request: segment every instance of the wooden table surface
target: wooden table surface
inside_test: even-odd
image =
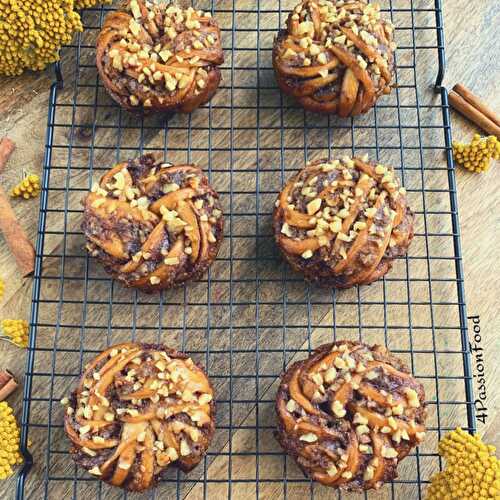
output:
[[[492,443],[500,446],[500,391],[496,382],[500,374],[498,359],[500,355],[498,307],[499,281],[496,276],[500,259],[499,218],[498,211],[500,207],[498,194],[500,187],[499,164],[494,164],[490,171],[481,175],[472,174],[459,169],[456,176],[457,180],[468,315],[479,315],[486,368],[488,417],[485,425],[478,423],[479,433]],[[500,97],[498,92],[500,40],[494,31],[500,22],[500,4],[495,0],[472,2],[465,0],[445,0],[444,8],[448,65],[445,83],[448,88],[458,82],[462,82],[487,101],[493,109],[500,111]],[[38,74],[27,74],[15,79],[0,78],[0,108],[2,116],[0,136],[7,135],[17,143],[17,149],[0,179],[0,184],[7,189],[18,181],[22,170],[40,173],[43,161],[49,86],[54,78],[50,69]],[[6,281],[5,295],[0,307],[0,318],[29,318],[32,280],[20,278],[6,245],[0,236],[0,277]],[[6,343],[0,343],[0,366],[11,370],[21,381],[25,368],[24,352]],[[14,209],[31,238],[35,238],[38,218],[38,201],[14,201]],[[455,140],[469,140],[476,129],[453,112],[452,116],[453,134]],[[16,480],[12,478],[0,483],[0,498],[12,498]],[[21,390],[8,399],[19,417],[20,413]],[[37,449],[35,442],[32,449],[35,460],[44,460],[46,449]],[[215,477],[226,465],[223,459],[212,462]],[[460,373],[462,366],[449,366],[450,372],[455,369]],[[280,485],[277,490],[265,490],[271,495],[282,490]],[[198,498],[196,488],[189,497]],[[223,491],[212,490],[213,494],[224,495]]]

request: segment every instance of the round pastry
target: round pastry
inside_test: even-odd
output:
[[[394,53],[396,46],[393,40],[394,26],[380,17],[379,5],[360,1],[303,0],[289,15],[286,29],[280,31],[274,43],[273,62],[278,83],[283,92],[295,97],[306,110],[323,113],[335,113],[342,117],[354,116],[367,112],[381,95],[390,93],[394,72]]]
[[[117,165],[105,174],[83,201],[84,213],[82,228],[87,241],[86,249],[103,264],[107,272],[127,286],[137,288],[147,292],[173,287],[202,275],[216,257],[223,238],[223,218],[217,194],[199,168],[191,165],[173,165],[157,161],[152,154]]]
[[[192,8],[182,9],[164,0],[151,1],[139,0],[129,0],[124,10],[115,11],[108,14],[97,40],[96,64],[104,85],[114,100],[126,109],[163,112],[172,111],[190,112],[211,99],[217,90],[221,76],[219,67],[224,61],[219,27],[210,14]]]
[[[283,376],[277,394],[276,407],[279,421],[276,437],[286,452],[293,457],[307,476],[325,485],[350,490],[378,489],[384,483],[397,477],[397,465],[416,446],[423,440],[425,432],[424,424],[426,416],[425,396],[423,386],[413,378],[404,364],[383,347],[345,341],[321,346],[306,360],[294,363]]]
[[[61,402],[67,406],[64,425],[67,435],[72,443],[71,453],[75,462],[103,481],[130,491],[142,491],[155,485],[165,469],[172,465],[186,472],[192,469],[201,461],[207,450],[215,430],[213,390],[205,373],[186,355],[161,345],[125,343],[113,346],[100,354],[86,367],[77,387],[70,397]]]
[[[274,228],[275,238],[284,256],[294,269],[303,273],[307,279],[320,285],[338,288],[346,288],[362,284],[368,284],[380,278],[389,271],[395,258],[405,255],[414,233],[414,215],[407,206],[406,191],[399,184],[392,168],[363,159],[345,157],[340,160],[321,160],[310,163],[287,183],[278,198],[274,212]]]

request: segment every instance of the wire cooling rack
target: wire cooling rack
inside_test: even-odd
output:
[[[272,40],[296,0],[210,0],[194,2],[196,7],[211,10],[222,28],[226,60],[223,69],[223,84],[212,102],[191,115],[139,118],[122,111],[107,95],[96,74],[94,41],[109,6],[83,12],[86,29],[64,52],[64,65],[56,68],[57,77],[50,94],[46,148],[22,426],[22,447],[27,459],[18,481],[17,498],[126,498],[122,492],[103,484],[73,465],[62,426],[64,412],[58,401],[72,390],[84,364],[110,344],[129,340],[160,341],[189,353],[205,366],[217,392],[217,433],[206,459],[188,475],[171,470],[156,490],[140,498],[350,498],[306,480],[293,462],[282,453],[272,436],[275,420],[273,406],[278,377],[291,360],[302,359],[319,344],[341,338],[384,344],[403,359],[425,386],[429,407],[428,432],[425,442],[399,465],[399,478],[369,498],[421,498],[431,475],[441,467],[436,444],[444,432],[459,426],[475,430],[456,195],[450,145],[451,131],[446,89],[440,87],[445,67],[441,0],[382,0],[383,12],[396,24],[397,52],[397,88],[365,116],[349,120],[307,114],[277,90],[271,63]],[[144,295],[113,282],[83,250],[80,201],[95,180],[115,162],[147,151],[161,151],[169,162],[195,162],[205,170],[222,198],[226,216],[226,238],[217,261],[200,281],[160,295]],[[325,291],[306,284],[281,261],[273,243],[271,227],[272,204],[285,180],[311,159],[363,153],[396,166],[417,217],[416,235],[408,256],[397,261],[390,275],[371,285],[344,291]]]

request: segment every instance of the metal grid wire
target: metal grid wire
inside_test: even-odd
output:
[[[189,353],[205,366],[217,393],[217,432],[207,457],[190,475],[171,470],[150,498],[329,498],[350,498],[306,480],[294,463],[282,453],[272,436],[275,420],[273,406],[278,377],[291,360],[302,359],[319,344],[341,338],[384,344],[405,361],[425,387],[429,406],[428,433],[425,442],[399,465],[400,477],[377,493],[364,494],[371,498],[421,498],[430,476],[442,465],[436,451],[439,437],[459,425],[473,431],[474,423],[455,184],[450,148],[451,136],[446,89],[433,90],[436,73],[440,84],[445,69],[441,0],[382,0],[383,12],[396,24],[397,52],[397,88],[365,116],[346,120],[308,114],[278,91],[271,68],[272,39],[297,0],[207,0],[195,2],[195,7],[211,10],[222,28],[226,60],[223,67],[223,83],[212,102],[190,115],[139,118],[122,111],[107,95],[96,73],[94,41],[109,6],[83,12],[86,29],[65,52],[65,62],[51,91],[27,370],[22,423],[22,446],[28,458],[18,482],[17,498],[119,498],[127,496],[77,469],[68,454],[69,445],[62,428],[63,410],[58,401],[74,387],[83,365],[110,344],[129,340],[160,341]],[[195,162],[203,168],[221,195],[226,217],[226,239],[216,262],[200,281],[160,295],[144,295],[113,282],[83,250],[80,201],[95,180],[114,163],[146,151],[161,151],[169,162]],[[281,261],[273,243],[271,227],[272,205],[284,181],[311,159],[357,153],[391,164],[397,168],[417,217],[416,235],[408,256],[397,261],[391,273],[370,286],[343,291],[321,290],[307,284]],[[28,439],[34,444],[33,466],[27,448]]]

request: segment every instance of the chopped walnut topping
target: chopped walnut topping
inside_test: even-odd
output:
[[[286,407],[286,409],[291,413],[292,413],[297,410],[297,405],[295,401],[292,399],[291,399],[287,402]]]
[[[299,440],[302,441],[310,443],[316,442],[318,440],[318,436],[316,434],[312,433],[307,433],[300,436]]]
[[[301,254],[302,258],[305,259],[310,259],[313,255],[313,254],[312,250],[307,250]]]
[[[365,425],[358,425],[356,428],[356,433],[360,436],[364,434],[370,433],[369,432],[369,428]]]
[[[93,467],[88,471],[88,472],[93,475],[99,476],[103,475],[102,474],[98,466],[97,465]]]
[[[375,470],[374,469],[372,466],[367,466],[363,475],[363,480],[366,481],[370,481],[372,478],[373,480]]]
[[[183,438],[180,443],[180,455],[183,456],[187,456],[191,454],[191,449],[188,444]]]
[[[398,456],[398,453],[396,449],[390,447],[382,446],[381,453],[382,457],[390,459],[399,457]]]
[[[80,434],[81,435],[87,434],[91,430],[91,426],[89,425],[84,425],[79,428],[78,431]]]
[[[322,203],[321,199],[317,198],[307,204],[307,213],[310,215],[314,215],[321,207],[321,203]]]
[[[330,383],[334,382],[337,376],[337,370],[333,367],[331,367],[325,372],[324,376],[324,380],[326,383]]]
[[[338,474],[338,470],[336,466],[332,464],[329,467],[326,471],[328,475],[328,476],[333,477],[337,475]]]
[[[361,424],[365,425],[368,424],[368,419],[360,414],[361,413],[355,413],[353,420],[353,423],[357,424]]]
[[[336,357],[334,361],[334,363],[335,367],[341,370],[345,370],[347,368],[347,364],[344,359],[340,357]]]
[[[347,413],[344,407],[338,400],[334,400],[333,404],[332,405],[332,410],[336,417],[343,418],[346,414]]]
[[[407,398],[409,406],[413,408],[418,408],[420,407],[420,403],[417,392],[414,390],[410,388],[406,388],[405,390],[405,394]]]
[[[213,398],[212,395],[208,394],[203,394],[198,398],[198,402],[200,405],[204,405],[207,404],[212,401]]]

